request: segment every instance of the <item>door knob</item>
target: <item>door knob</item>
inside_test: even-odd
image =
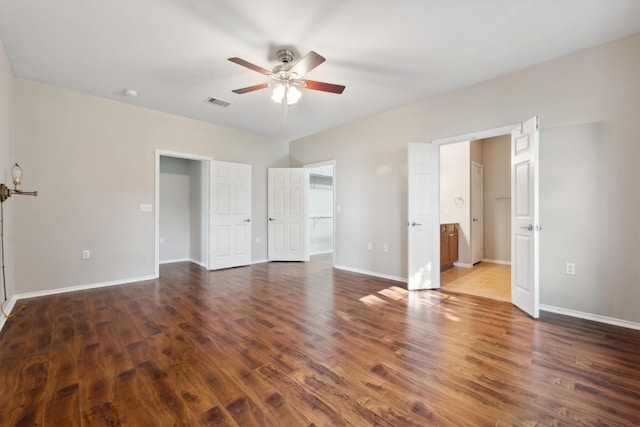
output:
[[[532,231],[533,230],[533,226],[530,224],[527,226],[522,226],[519,228],[524,229],[525,229],[529,231]]]
[[[273,221],[276,219],[274,218],[269,217],[268,219],[269,221]]]
[[[414,226],[420,226],[423,224],[419,223],[413,222],[409,225]]]
[[[246,219],[243,221],[249,223],[251,222],[250,218]]]
[[[475,222],[479,221],[479,219],[473,218],[472,221]]]

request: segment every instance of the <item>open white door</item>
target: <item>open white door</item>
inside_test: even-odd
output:
[[[307,197],[309,182],[309,170],[304,168],[268,168],[268,261],[309,261],[307,231],[308,222],[307,215]]]
[[[431,143],[409,143],[408,148],[408,253],[408,290],[440,288],[439,205],[439,146]]]
[[[511,209],[512,221],[512,228],[511,257],[512,261],[511,276],[511,293],[512,303],[534,318],[539,318],[539,253],[538,234],[539,226],[538,203],[538,144],[539,140],[538,123],[538,118],[534,117],[522,124],[521,128],[512,132],[511,143],[512,205]]]
[[[209,270],[220,269],[251,264],[251,165],[215,161],[211,161],[210,206],[211,211],[210,242],[210,252]]]

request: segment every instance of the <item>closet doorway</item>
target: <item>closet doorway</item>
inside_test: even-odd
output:
[[[335,262],[334,248],[335,228],[335,161],[328,161],[305,165],[309,170],[308,215],[308,235],[309,253],[313,260],[321,261],[329,263],[333,266]]]
[[[207,268],[209,257],[209,180],[210,158],[194,155],[156,150],[155,201],[155,242],[155,276],[159,277],[161,263],[180,262],[188,261]]]

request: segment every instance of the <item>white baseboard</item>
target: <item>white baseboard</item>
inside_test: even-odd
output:
[[[165,260],[159,261],[159,264],[164,264],[180,262],[195,262],[188,258],[179,258],[181,259],[177,259]]]
[[[190,259],[186,261],[188,261],[195,264],[200,266],[204,268],[207,268],[207,266],[205,262],[200,260],[192,259]]]
[[[268,259],[263,259],[261,260],[252,260],[249,265],[251,265],[265,263],[269,262]]]
[[[151,276],[145,276],[133,278],[118,280],[97,283],[85,285],[74,286],[66,287],[43,291],[30,292],[26,293],[18,294],[14,297],[18,300],[51,295],[70,292],[93,289],[111,286],[114,286],[156,279],[152,274]]]
[[[325,254],[329,253],[333,253],[333,250],[324,250],[326,251],[310,252],[310,256],[317,255]]]
[[[510,261],[491,259],[483,259],[482,262],[492,263],[497,264],[507,265],[511,265],[511,263]]]
[[[471,268],[473,267],[473,264],[464,263],[458,262],[457,261],[452,264],[456,267]]]
[[[362,274],[386,279],[400,282],[407,283],[407,279],[398,276],[388,275],[376,272],[365,270],[357,269],[345,266],[335,265],[334,268],[346,271]]]
[[[632,329],[640,330],[640,323],[633,322],[589,313],[558,307],[540,304],[538,309],[545,311],[554,313],[598,322]]]

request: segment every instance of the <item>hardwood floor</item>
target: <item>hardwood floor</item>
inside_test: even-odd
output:
[[[132,284],[24,300],[29,308],[7,323],[0,335],[0,426],[203,426],[207,425],[244,426],[423,426],[592,425],[631,426],[640,424],[640,332],[547,313],[536,322],[507,303],[436,291],[407,292],[400,283],[337,270],[322,262],[303,263],[275,263],[211,272],[189,263],[162,265],[160,279]]]
[[[511,265],[506,265],[493,263],[481,262],[470,268],[460,267],[454,267],[441,273],[441,286],[443,290],[460,293],[484,297],[502,301],[511,301]]]

